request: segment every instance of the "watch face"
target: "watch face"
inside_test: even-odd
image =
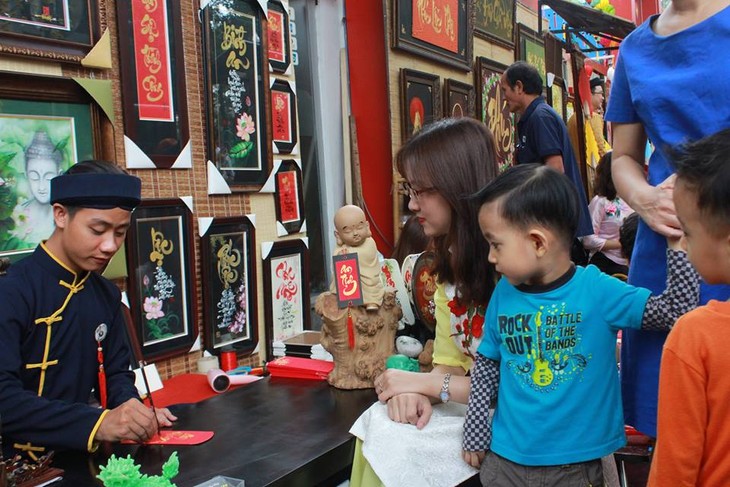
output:
[[[449,392],[445,391],[441,391],[439,397],[440,395],[440,399],[443,403],[447,403],[449,401],[450,397],[450,396]]]

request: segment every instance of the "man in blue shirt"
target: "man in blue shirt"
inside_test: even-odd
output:
[[[582,210],[577,235],[579,237],[594,234],[587,206],[587,199],[576,159],[570,141],[566,125],[554,109],[548,105],[542,96],[543,85],[541,76],[535,67],[523,61],[518,61],[507,68],[500,80],[500,87],[511,112],[518,115],[516,154],[518,164],[539,163],[547,165],[569,177],[578,190]]]

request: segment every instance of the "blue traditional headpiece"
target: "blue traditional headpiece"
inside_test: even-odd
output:
[[[131,211],[141,202],[141,182],[139,178],[126,174],[94,173],[61,174],[51,180],[51,204],[57,203],[65,205],[86,208],[104,209],[119,208]]]

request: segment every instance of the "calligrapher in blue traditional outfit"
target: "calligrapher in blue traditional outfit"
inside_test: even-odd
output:
[[[102,270],[123,243],[130,220],[131,210],[140,202],[141,184],[139,179],[129,175],[115,165],[104,161],[83,161],[50,182],[55,228],[49,239],[38,246],[32,255],[12,265],[6,276],[0,278],[0,415],[5,456],[22,451],[33,457],[39,456],[49,449],[73,449],[93,451],[99,441],[145,440],[156,434],[158,426],[154,413],[140,401],[134,383],[134,374],[129,370],[130,360],[119,290],[96,272]],[[169,426],[174,418],[166,409],[158,410],[157,415],[160,426]]]

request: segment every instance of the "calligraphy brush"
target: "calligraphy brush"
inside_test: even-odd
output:
[[[148,398],[149,398],[152,409],[157,426],[158,430],[158,435],[162,434],[161,433],[160,426],[151,392],[147,378],[146,374],[145,369],[146,364],[144,360],[140,360],[139,363],[143,380]]]

